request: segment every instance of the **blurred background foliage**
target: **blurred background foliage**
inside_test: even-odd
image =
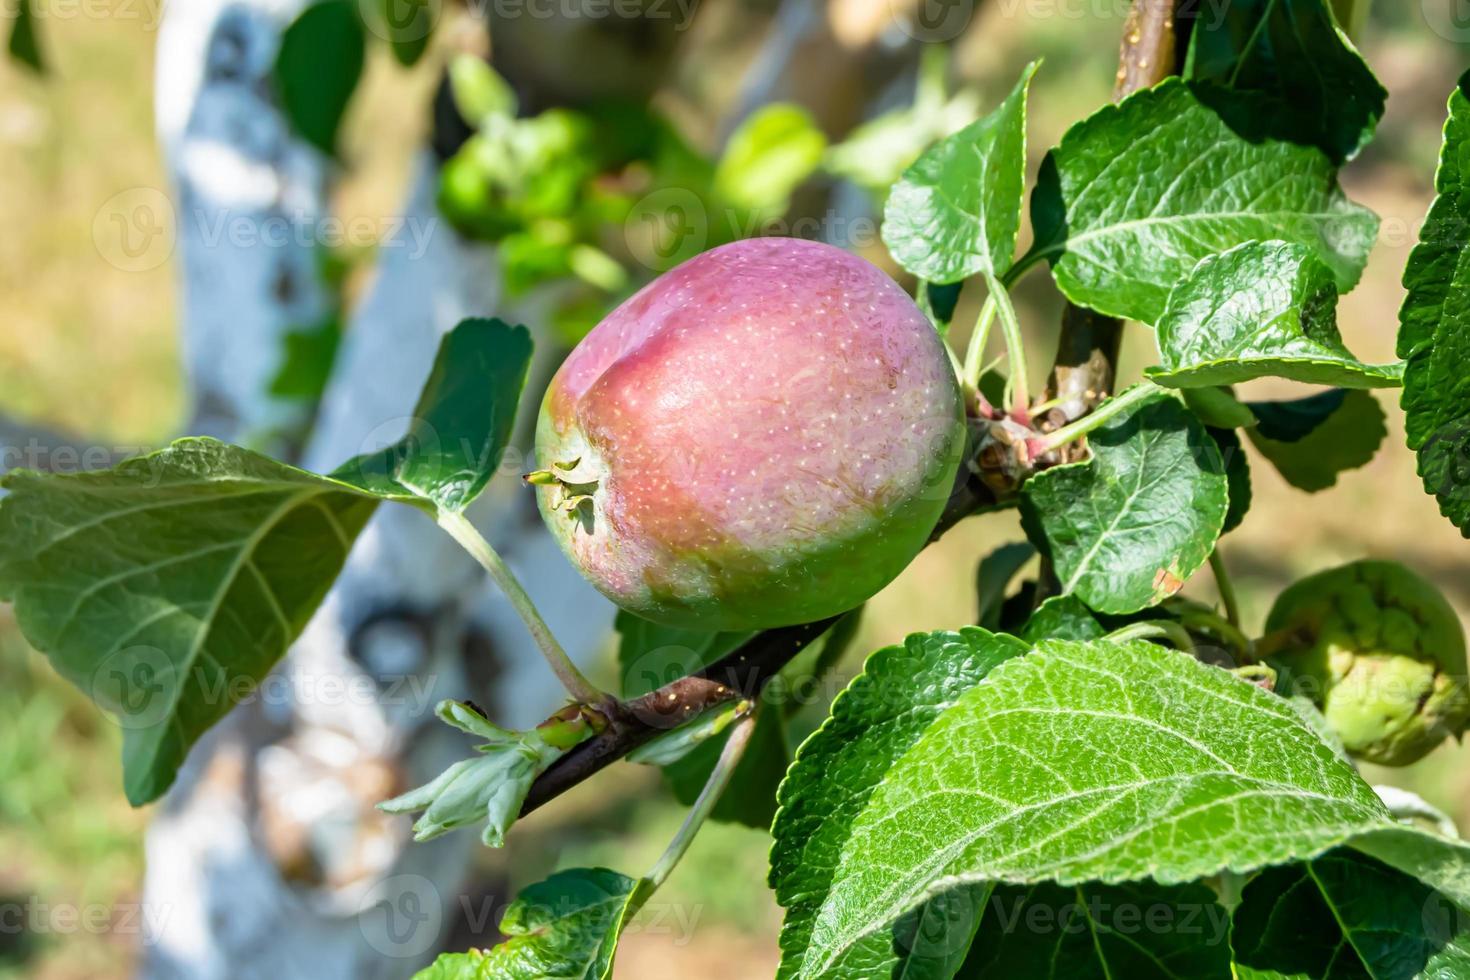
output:
[[[183,411],[172,267],[128,273],[108,264],[93,245],[92,223],[104,201],[125,188],[166,186],[152,124],[154,5],[118,2],[40,22],[48,78],[0,62],[0,412],[83,433],[118,447],[156,444],[178,431]],[[139,899],[145,812],[130,811],[119,790],[119,733],[27,647],[0,609],[0,905],[26,907],[46,928],[22,931],[0,921],[0,977],[125,977],[145,928],[129,904]],[[1297,575],[1364,555],[1398,558],[1438,582],[1465,616],[1470,610],[1465,543],[1420,488],[1391,392],[1383,396],[1391,433],[1378,457],[1319,497],[1292,490],[1270,466],[1254,466],[1255,504],[1247,522],[1223,542],[1250,626],[1258,626],[1276,592]],[[1428,203],[1445,102],[1470,48],[1432,27],[1450,23],[1454,0],[1377,4],[1359,44],[1392,96],[1377,139],[1342,174],[1347,192],[1382,215],[1383,229],[1362,284],[1345,299],[1340,317],[1346,344],[1367,360],[1391,359],[1402,269]],[[1032,89],[1031,168],[1068,127],[1110,97],[1124,3],[1099,0],[981,0],[952,52],[950,91],[972,87],[986,106],[1000,98],[1029,59],[1046,59]],[[707,827],[660,897],[682,914],[633,932],[623,943],[617,974],[625,978],[772,976],[779,913],[763,887],[767,836],[741,827]],[[483,852],[485,878],[519,887],[560,866],[603,864],[633,871],[651,862],[683,812],[653,773],[623,766],[618,776],[583,787],[517,828],[506,852]],[[654,102],[671,130],[645,129],[641,145],[610,147],[596,129],[557,115],[537,117],[534,153],[558,155],[562,143],[627,157],[676,153],[701,176],[703,192],[739,202],[738,167],[721,179],[714,122],[732,101],[755,43],[731,44],[718,25],[747,14],[740,4],[711,0],[696,22],[676,72]],[[402,69],[383,45],[373,47],[338,144],[346,170],[333,203],[339,215],[391,216],[429,122],[428,106],[455,39],[452,22],[413,70]],[[1022,536],[1013,514],[973,519],[923,554],[904,576],[871,602],[843,674],[851,676],[864,654],[915,630],[959,626],[975,619],[974,568],[980,556]],[[1446,745],[1413,771],[1372,771],[1369,779],[1407,784],[1466,824],[1470,813],[1470,750]],[[609,202],[555,199],[570,178],[536,158],[527,162],[546,182],[555,229],[512,215],[528,255],[547,241],[587,244],[582,209]],[[1054,343],[1061,301],[1044,276],[1027,277],[1016,293],[1020,314],[1040,352]],[[1146,330],[1134,329],[1124,349],[1122,381],[1136,377],[1154,351]],[[581,278],[614,298],[629,285],[595,262]],[[827,156],[827,166],[862,180],[867,152]],[[562,323],[569,340],[593,321],[605,297]],[[555,274],[578,274],[569,250],[545,249]],[[821,721],[824,702],[797,713],[793,739]],[[349,304],[371,263],[354,263],[343,281]],[[1189,584],[1186,595],[1215,600],[1207,570]],[[966,295],[954,320],[959,344],[976,304]],[[1246,390],[1252,396],[1285,396],[1290,385],[1260,383]],[[62,919],[55,912],[64,908],[101,909],[101,918]],[[482,138],[468,153],[498,152]],[[959,103],[957,126],[975,105]],[[868,257],[887,263],[875,241]]]

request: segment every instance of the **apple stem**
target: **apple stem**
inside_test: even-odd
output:
[[[1027,441],[1032,458],[1060,447],[1094,430],[1139,402],[1156,394],[1160,389],[1158,385],[1148,381],[1143,381],[1124,392],[1107,400],[1091,412],[1077,420],[1059,428],[1040,438]]]
[[[1167,620],[1146,620],[1133,623],[1108,634],[1107,639],[1117,642],[1129,640],[1161,638],[1167,640],[1180,650],[1192,654],[1196,652],[1193,640],[1188,631],[1181,624]]]
[[[980,379],[983,373],[982,358],[997,311],[994,295],[987,297],[970,336],[963,368],[963,380],[970,388],[978,391]]]
[[[564,650],[535,606],[530,596],[501,557],[461,512],[442,511],[438,516],[438,523],[447,532],[479,563],[502,590],[526,626],[549,665],[569,694],[578,703],[596,706],[612,699],[586,679]]]
[[[1025,355],[1024,341],[1018,319],[1005,287],[993,276],[987,276],[989,295],[987,302],[994,300],[1006,342],[1009,365],[1005,401],[1013,416],[1023,423],[1029,421],[1028,370]]]
[[[1214,575],[1218,592],[1225,611],[1227,622],[1238,630],[1241,622],[1239,602],[1232,579],[1217,545],[1209,557],[1209,564]]]
[[[740,722],[731,732],[710,776],[678,831],[655,865],[643,878],[656,889],[664,882],[686,852],[692,841],[725,790],[749,742],[756,721],[753,713]]]

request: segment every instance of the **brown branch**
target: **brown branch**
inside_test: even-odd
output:
[[[1065,308],[1057,358],[1049,380],[1047,398],[1059,401],[1047,419],[1055,427],[1085,415],[1114,391],[1118,353],[1122,329],[1121,321],[1068,303]],[[1114,97],[1118,101],[1137,91],[1154,85],[1178,71],[1179,61],[1175,27],[1175,0],[1134,0],[1125,24],[1121,43]]]
[[[1175,0],[1134,0],[1125,24],[1120,51],[1119,66],[1115,84],[1114,100],[1120,100],[1135,92],[1152,86],[1178,71],[1175,37]]]
[[[607,729],[568,752],[534,782],[521,811],[523,817],[659,735],[691,719],[711,707],[734,699],[759,697],[766,684],[800,652],[834,624],[840,616],[817,622],[763,631],[742,646],[702,670],[636,699],[600,706],[610,720]],[[995,503],[993,495],[964,467],[932,537],[933,541],[976,510]]]
[[[730,654],[710,666],[637,699],[602,706],[610,718],[607,729],[567,753],[534,782],[520,815],[528,814],[654,738],[715,705],[742,697],[756,699],[772,677],[835,622],[835,618],[813,623],[764,631]],[[1072,392],[1078,397],[1077,415],[1084,414],[1113,389],[1121,324],[1117,321],[1070,305],[1064,320],[1059,356],[1050,381],[1052,393]],[[1135,0],[1123,33],[1117,97],[1153,84],[1175,70],[1173,0]],[[996,502],[996,498],[968,465],[963,468],[931,540],[935,540],[966,517]]]

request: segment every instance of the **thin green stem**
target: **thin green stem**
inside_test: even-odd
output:
[[[1231,626],[1239,630],[1241,623],[1240,609],[1237,596],[1232,579],[1217,545],[1209,557],[1209,564],[1214,575],[1219,595],[1225,609],[1226,617]]]
[[[579,703],[595,706],[609,700],[608,696],[586,679],[561,646],[524,588],[498,554],[461,513],[440,512],[438,523],[479,563],[502,590],[528,629],[549,665],[572,698]]]
[[[968,343],[962,376],[964,383],[973,389],[978,390],[980,379],[983,373],[982,359],[997,312],[997,305],[993,294],[988,296],[980,312]]]
[[[1187,628],[1191,628],[1197,633],[1204,633],[1217,636],[1231,645],[1236,653],[1246,660],[1251,659],[1251,643],[1244,633],[1212,610],[1186,608],[1178,613],[1180,623]]]
[[[1039,448],[1033,448],[1033,455],[1054,450],[1094,430],[1136,404],[1154,395],[1161,389],[1158,385],[1148,381],[1143,381],[1105,402],[1088,414],[1050,433],[1039,440]]]
[[[1033,266],[1043,260],[1043,256],[1034,249],[1024,255],[1005,272],[1000,278],[1002,285],[1009,289]]]
[[[1023,417],[1029,414],[1026,410],[1029,403],[1028,383],[1027,378],[1028,370],[1025,355],[1024,343],[1018,319],[1005,287],[995,277],[986,277],[991,297],[995,302],[1005,338],[1010,366],[1006,389],[1006,408]]]
[[[1117,641],[1158,638],[1166,639],[1179,649],[1190,654],[1195,653],[1195,645],[1189,633],[1181,624],[1167,620],[1149,620],[1133,623],[1108,634],[1108,639]]]
[[[709,778],[675,836],[652,869],[643,877],[654,888],[660,887],[681,859],[727,786],[749,742],[755,723],[753,714],[740,722],[731,733]]]

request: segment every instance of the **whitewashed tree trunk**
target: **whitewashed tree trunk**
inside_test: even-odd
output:
[[[465,741],[431,719],[439,698],[473,696],[504,724],[529,725],[553,711],[562,694],[503,599],[488,592],[479,570],[431,521],[410,509],[384,506],[364,532],[331,594],[283,665],[197,749],[148,830],[145,901],[165,926],[142,951],[141,975],[150,978],[363,978],[408,976],[437,952],[445,931],[464,912],[456,905],[476,835],[459,833],[422,846],[409,842],[407,820],[376,812],[373,804],[430,777],[467,750]],[[210,231],[283,219],[310,227],[324,215],[328,163],[292,135],[270,97],[269,76],[281,32],[303,4],[290,0],[194,0],[169,6],[158,57],[158,120],[176,192],[185,351],[195,411],[191,430],[254,442],[301,421],[299,406],[268,396],[286,332],[317,322],[330,300],[317,281],[314,250],[295,239],[281,247],[241,246]],[[460,240],[434,210],[435,163],[423,155],[401,217],[424,233],[382,250],[375,283],[354,315],[303,464],[324,469],[402,434],[441,335],[465,315],[516,315],[503,308],[492,251]],[[523,580],[570,652],[586,659],[606,636],[612,610],[564,562],[529,510],[515,473],[502,473],[474,514]],[[493,665],[465,656],[488,649]],[[484,675],[496,675],[492,690],[478,686]]]

